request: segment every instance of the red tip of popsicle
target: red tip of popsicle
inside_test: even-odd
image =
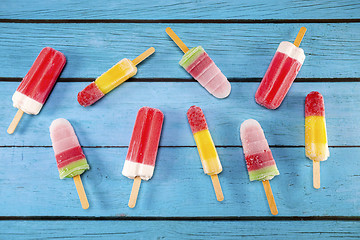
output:
[[[319,92],[315,91],[313,91],[307,95],[305,102],[305,117],[312,116],[325,116],[325,112],[324,101],[323,97]]]
[[[104,94],[98,87],[95,83],[96,82],[93,82],[80,92],[79,91],[77,99],[79,103],[79,104],[85,107],[89,106],[96,102],[104,96]]]
[[[199,131],[208,129],[208,128],[205,117],[203,113],[201,108],[196,106],[191,106],[187,112],[187,115],[190,126],[193,134],[194,134]]]

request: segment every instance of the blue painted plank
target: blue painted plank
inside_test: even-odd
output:
[[[242,0],[222,1],[217,0],[199,1],[167,1],[163,0],[159,1],[150,1],[142,0],[136,1],[128,0],[122,1],[110,0],[105,3],[101,0],[89,1],[73,1],[69,0],[61,1],[52,0],[48,1],[40,0],[27,4],[20,0],[2,0],[0,7],[0,18],[13,19],[299,19],[321,19],[358,18],[359,14],[358,10],[360,6],[359,2],[348,0],[334,1],[318,0],[314,1],[290,0],[285,0],[269,1],[265,0],[251,1]]]
[[[85,148],[84,151],[90,165],[91,169],[81,176],[91,207],[87,210],[82,210],[72,179],[59,180],[52,148],[0,148],[1,161],[0,166],[3,170],[0,179],[0,193],[2,205],[0,216],[91,216],[98,217],[129,216],[156,217],[267,216],[271,216],[261,182],[249,182],[241,148],[217,148],[224,170],[219,176],[225,199],[222,203],[216,201],[210,177],[204,174],[196,148],[161,148],[159,150],[154,176],[150,181],[142,183],[136,207],[131,210],[127,205],[133,181],[120,174],[128,148]],[[328,161],[321,163],[321,190],[315,190],[312,186],[312,163],[305,156],[303,148],[273,148],[272,151],[281,175],[270,181],[279,211],[279,216],[360,216],[360,204],[359,191],[360,179],[359,170],[360,164],[356,156],[360,156],[360,148],[330,148],[331,155]]]
[[[285,221],[1,221],[0,235],[7,239],[19,240],[42,239],[52,239],[56,238],[63,239],[96,239],[106,240],[111,239],[136,239],[140,240],[159,239],[219,239],[223,240],[232,239],[247,239],[251,240],[274,239],[282,240],[295,239],[303,240],[314,239],[337,239],[352,240],[360,238],[359,227],[360,229],[360,222],[354,221],[293,221],[289,222]]]
[[[257,119],[263,127],[270,145],[287,146],[304,146],[304,103],[306,95],[313,90],[318,90],[324,95],[326,107],[326,115],[329,144],[333,146],[360,146],[360,129],[357,125],[360,121],[360,112],[355,110],[359,104],[360,83],[295,83],[283,103],[278,110],[268,110],[256,104],[254,100],[254,95],[259,83],[232,83],[232,92],[228,98],[220,100],[213,97],[197,83],[168,82],[164,83],[127,82],[107,95],[93,106],[85,108],[79,105],[76,99],[76,94],[89,83],[57,83],[49,99],[38,116],[25,115],[21,121],[14,135],[6,135],[6,130],[16,112],[12,105],[11,97],[19,83],[2,82],[0,90],[0,112],[3,118],[0,124],[0,130],[3,134],[0,140],[0,146],[51,146],[48,128],[53,120],[62,116],[70,120],[78,133],[81,144],[85,146],[128,146],[138,109],[145,105],[161,109],[165,115],[165,119],[160,146],[196,146],[186,116],[186,112],[190,106],[197,105],[203,108],[212,135],[216,145],[225,146],[240,146],[239,127],[242,121],[251,118]]]
[[[140,65],[137,78],[182,78],[191,79],[190,75],[177,64],[182,56],[182,52],[165,33],[165,28],[171,26],[189,47],[202,45],[228,78],[262,78],[278,46],[281,41],[294,41],[300,27],[304,25],[308,30],[301,45],[304,49],[307,57],[298,77],[303,78],[358,78],[360,74],[360,58],[356,49],[360,49],[360,23],[318,24],[170,24],[150,24],[120,23],[106,24],[102,23],[90,24],[30,24],[0,23],[0,58],[2,65],[0,72],[0,77],[22,77],[27,73],[35,58],[44,46],[51,46],[61,51],[66,55],[68,62],[61,77],[68,78],[96,78],[121,59],[125,57],[132,59],[152,45],[156,50],[156,54]]]

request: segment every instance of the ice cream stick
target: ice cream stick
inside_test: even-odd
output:
[[[313,161],[313,186],[315,189],[319,189],[320,187],[320,162],[318,161]]]
[[[89,208],[89,204],[86,195],[81,179],[80,175],[76,175],[78,176],[73,177],[75,184],[80,200],[81,204],[83,209],[87,209]]]
[[[294,42],[294,44],[296,47],[300,47],[299,46],[304,36],[307,29],[305,27],[301,27],[296,38]]]
[[[140,63],[148,57],[155,52],[155,48],[153,47],[151,47],[148,49],[133,60],[132,61],[134,65],[138,65]]]
[[[175,33],[169,26],[167,29],[166,27],[166,32],[170,37],[178,46],[185,54],[189,49]]]
[[[7,130],[8,135],[9,134],[13,134],[18,124],[22,117],[24,112],[20,109],[19,108],[11,123]]]
[[[134,208],[136,204],[137,199],[139,190],[141,183],[141,177],[135,177],[134,180],[132,189],[130,197],[128,204],[128,205],[130,208]]]
[[[211,178],[215,192],[216,196],[218,201],[223,201],[224,199],[223,193],[221,187],[218,177],[218,175],[211,175]]]
[[[268,180],[264,180],[266,181],[262,181],[263,185],[266,195],[271,212],[273,215],[277,215],[278,213],[277,207],[275,201],[271,188],[270,184]]]

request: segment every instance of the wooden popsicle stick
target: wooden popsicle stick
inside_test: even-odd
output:
[[[18,110],[12,121],[7,130],[8,135],[9,134],[13,134],[18,124],[22,117],[24,112],[20,109],[18,109]]]
[[[221,187],[218,177],[218,175],[214,174],[216,175],[211,175],[211,178],[215,192],[217,200],[219,201],[223,201],[224,199],[223,193]]]
[[[266,195],[271,212],[273,215],[277,215],[278,213],[277,207],[275,201],[271,188],[269,181],[270,180],[264,180],[266,181],[262,181],[263,185]]]
[[[132,61],[134,65],[138,65],[140,63],[148,57],[155,52],[155,48],[153,47],[151,47],[148,49],[133,60]]]
[[[130,197],[128,204],[128,205],[130,208],[134,208],[136,204],[137,199],[139,190],[141,183],[141,177],[135,177],[134,180]]]
[[[318,161],[313,161],[313,186],[315,189],[319,189],[320,187],[320,162]]]
[[[294,44],[296,47],[300,47],[299,46],[305,34],[305,32],[308,30],[304,27],[301,27],[296,38],[294,42]]]
[[[170,27],[167,27],[166,30],[166,32],[170,37],[178,46],[185,54],[189,49],[175,33]]]
[[[81,204],[83,209],[88,209],[89,207],[89,205],[85,191],[82,183],[80,175],[76,175],[78,176],[73,177],[75,184],[79,197]]]

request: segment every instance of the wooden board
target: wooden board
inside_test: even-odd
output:
[[[360,239],[360,203],[359,199],[360,173],[359,111],[360,41],[359,2],[347,0],[333,1],[267,0],[251,1],[240,0],[222,1],[117,1],[42,1],[3,0],[0,4],[0,98],[0,133],[0,170],[0,238],[13,239],[207,239]],[[156,107],[164,112],[165,120],[154,178],[142,183],[137,205],[133,210],[126,207],[133,181],[124,177],[121,173],[137,111],[144,105]],[[63,52],[67,58],[67,64],[49,99],[38,116],[24,116],[13,137],[5,133],[16,111],[12,106],[11,96],[41,50],[44,46],[50,46]],[[309,28],[301,45],[307,55],[304,65],[283,104],[277,111],[271,111],[258,106],[254,101],[255,91],[281,41],[293,41],[301,25]],[[270,181],[279,211],[279,217],[271,216],[261,182],[249,182],[239,137],[239,123],[248,118],[256,118],[263,126],[281,175]],[[74,127],[92,169],[81,176],[90,202],[89,210],[82,210],[72,179],[59,180],[48,129],[52,120],[59,117],[69,118]],[[201,44],[232,83],[232,92],[229,98],[222,100],[213,98],[178,65],[182,53],[165,33],[165,28],[170,26],[190,48]],[[304,154],[304,97],[313,89],[324,94],[330,153],[329,161],[321,163],[321,190],[312,189],[312,164]],[[204,174],[185,113],[194,103],[203,108],[224,169],[219,176],[225,198],[221,203],[216,201],[209,176]],[[138,74],[91,107],[83,108],[75,100],[79,91],[122,58],[132,59],[151,46],[156,47],[156,53],[139,66]]]
[[[291,0],[269,1],[265,0],[253,1],[241,0],[221,1],[217,0],[199,1],[193,1],[189,0],[183,1],[151,1],[143,0],[137,1],[127,0],[123,1],[111,0],[105,3],[101,0],[89,1],[60,1],[52,0],[48,1],[40,0],[27,4],[20,0],[2,0],[0,11],[0,18],[9,19],[147,19],[192,19],[196,20],[207,19],[345,19],[355,19],[359,17],[358,9],[360,5],[357,1],[345,0],[331,2],[324,0],[311,1]]]
[[[301,26],[306,26],[308,30],[300,46],[306,52],[306,59],[298,77],[303,78],[359,78],[359,71],[360,59],[354,49],[360,49],[359,35],[360,29],[360,23],[343,23],[325,24],[319,23],[299,24],[171,24],[111,23],[77,24],[73,23],[61,24],[36,24],[0,23],[0,47],[2,66],[0,70],[0,77],[13,77],[22,78],[27,72],[42,48],[46,46],[50,46],[63,52],[67,58],[67,64],[61,76],[63,78],[96,78],[123,58],[134,58],[151,46],[155,47],[156,53],[139,66],[136,78],[150,78],[191,79],[190,75],[178,64],[183,54],[165,32],[165,28],[171,26],[175,31],[190,48],[202,45],[217,65],[229,79],[256,78],[262,79],[278,46],[281,41],[294,41]]]
[[[297,239],[331,239],[329,238],[349,240],[360,238],[359,230],[360,224],[358,221],[347,221],[343,222],[327,221],[223,221],[1,221],[2,226],[0,233],[4,238],[17,240],[32,239],[51,239],[55,238],[66,239],[70,238],[76,240],[85,239],[136,239],[140,240],[157,239],[203,239],[207,238],[216,239],[245,239],[254,240],[272,237],[280,240]]]
[[[242,149],[238,147],[218,148],[218,153],[224,170],[219,176],[225,199],[221,204],[216,200],[210,177],[204,174],[196,147],[160,148],[153,178],[142,183],[136,207],[131,210],[127,205],[133,181],[121,175],[122,169],[128,148],[83,148],[91,169],[81,176],[90,205],[88,210],[82,210],[72,179],[59,180],[52,148],[36,148],[0,148],[0,153],[4,161],[0,161],[0,169],[9,169],[3,172],[0,179],[2,204],[8,207],[0,209],[0,216],[63,216],[114,217],[118,216],[131,217],[190,217],[271,216],[261,182],[249,182]],[[321,164],[321,190],[315,190],[312,186],[312,162],[305,157],[304,148],[272,148],[273,155],[276,160],[280,175],[270,181],[279,212],[279,216],[360,216],[360,200],[357,193],[360,182],[359,163],[356,158],[360,153],[360,148],[330,148],[330,159]]]
[[[277,110],[268,110],[256,104],[254,100],[254,95],[259,83],[246,83],[232,82],[232,94],[227,99],[219,100],[213,97],[197,83],[169,82],[160,83],[144,82],[126,82],[92,106],[85,108],[79,105],[75,97],[88,83],[59,82],[56,86],[40,114],[36,116],[25,115],[13,135],[4,134],[0,141],[0,145],[13,146],[51,146],[48,128],[53,120],[61,117],[69,119],[73,124],[82,145],[87,146],[128,146],[138,109],[143,106],[149,106],[161,109],[165,116],[164,124],[160,146],[196,146],[186,116],[186,112],[190,106],[197,105],[203,108],[215,144],[219,146],[241,146],[239,133],[240,125],[244,120],[251,118],[257,119],[263,127],[270,145],[283,146],[304,146],[304,103],[306,95],[313,90],[320,91],[324,96],[326,104],[326,117],[328,129],[329,145],[334,146],[360,146],[358,123],[360,119],[360,111],[354,111],[360,102],[360,83],[295,83],[292,87],[282,106]],[[3,121],[0,122],[0,129],[5,133],[7,128],[16,112],[12,106],[11,97],[18,84],[13,82],[2,82],[0,92],[0,99],[3,103],[0,107],[0,112],[4,113]],[[341,122],[341,129],[337,126]]]

